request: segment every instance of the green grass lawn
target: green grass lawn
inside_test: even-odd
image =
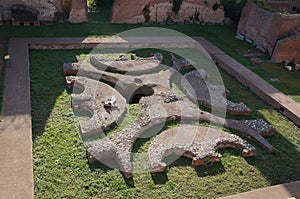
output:
[[[166,172],[159,174],[141,173],[135,174],[133,179],[124,179],[119,170],[112,170],[102,165],[92,166],[88,165],[85,149],[81,140],[71,107],[71,97],[65,86],[62,70],[63,62],[74,62],[74,56],[80,54],[88,54],[89,50],[78,50],[74,51],[30,51],[31,75],[31,97],[33,128],[33,146],[35,193],[35,198],[165,198],[214,198],[237,193],[276,184],[300,180],[300,133],[298,128],[291,122],[259,98],[224,71],[220,70],[224,81],[228,89],[232,91],[231,99],[238,102],[243,100],[253,111],[253,118],[263,118],[274,126],[276,130],[275,135],[266,139],[276,148],[276,154],[268,154],[255,143],[236,132],[232,132],[246,139],[257,148],[257,156],[249,158],[241,158],[239,150],[227,149],[219,151],[223,156],[222,161],[218,163],[209,164],[205,166],[193,167],[190,159],[180,158],[169,166]],[[136,117],[139,111],[138,105],[129,105],[130,118],[123,121],[120,128],[125,126]],[[134,152],[146,152],[149,144],[149,139],[145,140],[140,139],[134,147]],[[174,127],[177,123],[171,123],[166,125],[165,129]],[[118,131],[115,127],[112,131]]]

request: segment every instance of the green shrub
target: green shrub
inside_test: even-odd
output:
[[[69,18],[71,10],[71,3],[67,3],[63,5],[63,8],[62,8],[65,13],[66,13],[67,17],[68,18]]]
[[[221,4],[223,5],[225,14],[225,17],[229,17],[230,18],[237,24],[240,18],[242,10],[247,1],[248,0],[243,0],[238,3],[237,1],[233,0],[221,0]]]
[[[181,7],[183,0],[173,0],[173,9],[172,7],[173,12],[177,14],[179,11]]]
[[[98,7],[99,6],[111,6],[114,2],[114,0],[95,0]]]
[[[215,4],[214,3],[212,8],[215,12],[219,7],[219,6],[217,2]]]
[[[145,20],[145,22],[149,22],[151,17],[150,16],[150,12],[151,12],[149,8],[150,8],[150,5],[145,5],[145,7],[143,9],[143,13]]]

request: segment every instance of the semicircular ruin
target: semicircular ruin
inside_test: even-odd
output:
[[[166,163],[162,162],[164,158],[172,154],[175,154],[181,156],[185,156],[192,159],[192,164],[195,166],[207,164],[207,163],[220,161],[221,155],[216,153],[217,150],[227,147],[242,149],[242,157],[248,157],[256,155],[256,149],[246,141],[235,135],[217,129],[213,129],[208,127],[188,125],[182,125],[179,127],[167,130],[163,132],[159,135],[152,141],[148,150],[150,169],[152,173],[161,172],[165,171],[166,167]]]

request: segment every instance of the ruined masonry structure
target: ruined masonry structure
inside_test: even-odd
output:
[[[0,0],[0,21],[9,21],[32,22],[38,21],[51,22],[55,21],[57,22],[61,22],[80,23],[88,21],[87,8],[87,0],[51,0],[47,1],[43,0]]]
[[[179,22],[194,22],[203,23],[220,24],[225,23],[224,11],[221,5],[219,0],[184,0],[181,5],[178,13],[173,11],[173,5],[172,1],[168,0],[138,0],[134,1],[130,0],[115,0],[112,10],[111,22],[116,23],[129,23],[133,24],[138,23],[142,23],[146,21],[153,22],[164,22],[168,21]]]
[[[237,33],[242,35],[259,48],[264,50],[271,56],[273,61],[277,62],[297,60],[300,60],[300,14],[283,14],[276,12],[272,12],[259,7],[253,3],[248,3],[243,9],[237,32]]]
[[[269,153],[274,152],[274,147],[262,136],[270,136],[274,134],[274,128],[263,120],[245,120],[225,119],[200,109],[197,104],[191,102],[190,100],[197,102],[203,106],[220,111],[225,108],[230,115],[250,115],[251,111],[245,104],[232,102],[225,99],[226,89],[222,86],[210,85],[209,81],[210,75],[202,69],[196,70],[190,62],[184,59],[177,59],[171,54],[171,67],[163,69],[159,67],[163,59],[162,54],[157,53],[147,58],[141,58],[135,55],[130,56],[122,54],[117,58],[106,58],[102,55],[94,55],[88,58],[88,62],[79,59],[77,63],[66,63],[63,67],[63,72],[66,77],[67,86],[79,90],[72,95],[72,104],[74,112],[83,111],[89,112],[89,119],[79,121],[80,130],[87,152],[89,163],[93,164],[99,161],[110,167],[119,169],[126,178],[132,178],[134,171],[132,160],[132,152],[135,142],[149,132],[156,138],[150,144],[147,155],[149,171],[153,173],[165,171],[167,165],[162,160],[171,154],[183,155],[191,159],[194,166],[220,161],[221,157],[216,151],[222,148],[229,147],[239,149],[243,157],[248,157],[256,155],[256,149],[245,140],[235,135],[217,129],[196,125],[198,121],[203,121],[237,131],[255,141]],[[104,132],[120,121],[126,112],[126,103],[139,103],[141,111],[135,120],[123,129],[108,137]],[[182,70],[195,69],[181,78],[181,87],[185,95],[179,95],[171,88],[170,83],[173,76]],[[181,123],[179,127],[174,128],[161,132],[157,126],[162,126],[168,121],[176,121]],[[117,90],[103,82],[99,82],[99,79],[117,86]],[[190,85],[191,82],[197,82],[199,86]],[[208,96],[208,92],[216,94]],[[196,124],[190,125],[191,120]],[[162,69],[159,73],[157,69]]]

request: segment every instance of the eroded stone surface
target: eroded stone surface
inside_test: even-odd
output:
[[[243,102],[237,103],[230,101],[225,98],[226,93],[226,87],[219,85],[214,85],[210,84],[207,75],[203,76],[201,71],[195,70],[184,75],[181,82],[181,86],[183,90],[190,99],[206,107],[215,110],[223,111],[226,107],[227,112],[233,115],[251,115],[252,112]]]
[[[163,161],[164,158],[172,154],[187,156],[188,157],[193,159],[192,164],[196,166],[206,164],[210,162],[215,162],[220,161],[221,155],[216,153],[216,150],[227,147],[237,148],[242,150],[242,156],[245,157],[254,156],[256,153],[256,149],[251,145],[244,140],[235,135],[230,134],[223,131],[206,127],[195,126],[189,125],[181,125],[180,127],[174,128],[163,132],[159,135],[152,141],[148,151],[149,155],[149,159],[150,167],[151,172],[161,172],[166,169],[166,165]]]
[[[160,53],[156,53],[152,56],[147,58],[138,57],[132,54],[130,58],[129,58],[125,55],[120,55],[119,58],[115,59],[107,58],[101,55],[96,55],[91,57],[90,60],[91,64],[92,64],[96,67],[102,70],[112,71],[122,73],[138,73],[140,74],[149,72],[154,70],[159,67],[163,59],[163,55]]]
[[[23,4],[15,4],[11,7],[11,11],[12,17],[15,21],[25,21],[34,22],[38,20],[38,16],[39,12],[35,9],[31,7],[27,6]]]
[[[116,90],[105,84],[98,81],[82,77],[77,78],[73,77],[72,81],[75,81],[74,86],[78,89],[83,90],[83,92],[79,94],[72,94],[72,105],[75,111],[84,110],[89,112],[92,116],[89,120],[81,121],[80,124],[81,134],[93,134],[101,132],[107,129],[117,122],[126,112],[126,101]],[[114,106],[109,107],[104,103],[111,98],[115,98],[115,102]]]

